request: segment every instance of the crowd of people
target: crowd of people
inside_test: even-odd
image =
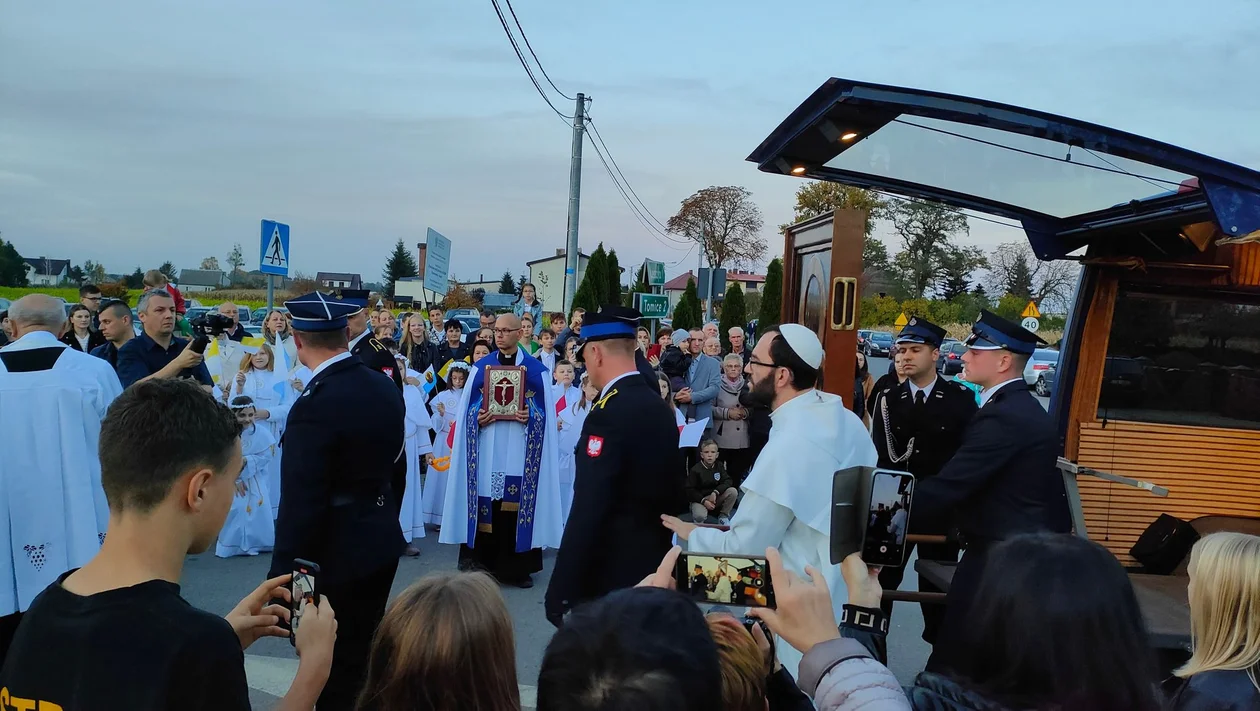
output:
[[[513,625],[499,585],[531,586],[546,547],[558,550],[543,609],[556,628],[537,679],[538,709],[1166,709],[1198,711],[1260,707],[1260,537],[1217,533],[1195,543],[1189,561],[1193,653],[1164,680],[1127,574],[1108,550],[1071,534],[1043,409],[1014,382],[1036,337],[986,313],[977,325],[963,361],[980,394],[926,371],[944,332],[916,319],[898,336],[895,372],[875,383],[858,363],[858,408],[819,388],[824,355],[817,333],[793,323],[766,329],[753,345],[732,328],[725,354],[716,327],[650,334],[630,308],[549,314],[528,284],[511,314],[484,313],[474,334],[439,309],[398,315],[368,306],[363,294],[307,294],[266,315],[262,343],[247,340],[230,304],[220,309],[232,325],[214,338],[215,373],[195,341],[176,336],[180,303],[165,283],[154,283],[139,299],[140,336],[133,335],[128,308],[85,295],[70,315],[50,296],[24,296],[6,313],[13,341],[0,350],[0,429],[9,442],[5,469],[10,584],[0,589],[0,704],[17,708],[249,708],[243,651],[260,637],[292,637],[301,662],[281,709],[520,709]],[[927,670],[904,688],[887,667],[890,606],[882,594],[900,584],[900,568],[871,569],[858,555],[830,564],[831,474],[846,467],[879,465],[916,474],[913,516],[889,509],[897,535],[960,530],[962,554],[944,604],[925,609],[925,638],[934,646]],[[705,611],[683,592],[701,583],[676,579],[677,541],[724,560],[765,552],[777,603],[737,616],[723,607]],[[191,607],[178,594],[184,557],[213,548],[224,556],[273,552],[270,573],[224,620]],[[460,545],[460,570],[425,577],[388,602],[399,561],[427,526],[439,528],[439,542]],[[319,562],[322,595],[291,634],[289,577],[297,559]],[[738,605],[737,573],[698,571],[707,598]],[[919,556],[958,561],[959,543],[923,544]],[[703,428],[698,447],[680,448],[680,430]]]

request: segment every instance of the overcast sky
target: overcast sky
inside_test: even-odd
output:
[[[211,4],[161,0],[0,2],[0,232],[25,255],[98,260],[117,273],[169,259],[182,269],[243,244],[249,268],[257,268],[259,219],[291,223],[295,270],[356,271],[375,281],[396,238],[414,247],[430,226],[453,239],[453,272],[465,279],[524,271],[524,263],[564,245],[571,131],[539,98],[518,64],[488,0],[220,0]],[[711,185],[744,185],[763,211],[772,256],[783,248],[775,226],[790,219],[796,179],[759,173],[744,157],[807,95],[830,76],[933,89],[1023,105],[1115,126],[1260,169],[1260,46],[1255,41],[1260,5],[1256,0],[995,2],[788,2],[777,5],[743,0],[663,1],[517,0],[515,7],[537,52],[560,89],[592,95],[591,115],[638,194],[663,222],[692,191]],[[600,241],[617,249],[623,265],[649,257],[692,267],[696,260],[655,240],[636,222],[588,146],[583,181],[580,246],[588,252]],[[1016,231],[976,222],[969,242],[986,247],[1023,236]]]

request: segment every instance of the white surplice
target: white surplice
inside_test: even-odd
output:
[[[271,466],[278,458],[278,446],[268,427],[260,421],[242,431],[241,442],[244,463],[238,481],[246,486],[246,494],[236,494],[216,544],[215,554],[219,557],[230,557],[240,555],[254,555],[273,550],[275,533],[271,510],[269,484]]]
[[[403,391],[406,410],[405,425],[405,455],[407,459],[407,474],[404,494],[400,512],[400,525],[405,540],[410,543],[415,539],[424,537],[423,487],[420,477],[420,459],[433,451],[430,438],[431,418],[424,401],[424,395],[420,387],[406,384]],[[419,379],[422,374],[407,368],[406,377]]]
[[[451,450],[447,442],[453,428],[463,389],[458,390],[450,389],[438,393],[431,402],[432,413],[431,426],[435,436],[433,446],[433,452],[436,460],[446,458],[446,470],[440,471],[431,467],[425,479],[422,506],[424,523],[441,527],[443,519],[442,515],[450,463]]]
[[[531,548],[558,548],[563,534],[563,523],[560,495],[558,452],[558,432],[553,389],[545,386],[547,375],[544,371],[543,405],[544,411],[543,448],[538,475]],[[469,376],[469,386],[464,388],[456,419],[456,431],[443,508],[443,523],[439,539],[443,543],[468,544],[468,483],[466,448],[467,437],[464,425],[477,373],[475,366]],[[476,486],[478,496],[492,496],[492,482],[495,473],[511,476],[523,476],[526,445],[525,425],[515,422],[498,421],[481,428],[478,440],[478,473]],[[515,363],[520,365],[527,356],[523,349],[518,349]]]
[[[767,547],[777,547],[787,568],[804,577],[804,566],[811,565],[823,572],[830,589],[837,619],[848,594],[838,565],[830,564],[830,523],[834,472],[854,466],[876,466],[877,458],[875,447],[861,420],[835,395],[810,389],[772,411],[773,425],[767,442],[741,487],[745,494],[726,532],[711,528],[697,528],[688,539],[689,551],[763,556]],[[785,643],[778,647],[780,661],[795,677],[802,654]]]
[[[562,408],[558,414],[560,424],[558,457],[559,465],[559,480],[563,515],[566,522],[572,505],[575,475],[575,451],[580,438],[585,419],[589,413],[590,404],[570,401],[567,407]]]
[[[233,375],[231,380],[232,392],[229,402],[239,395],[249,396],[253,400],[256,410],[267,410],[269,419],[256,421],[260,427],[266,427],[277,444],[277,454],[270,466],[268,474],[269,480],[268,485],[271,496],[271,507],[273,520],[278,514],[281,486],[280,477],[283,448],[278,446],[282,439],[288,413],[298,394],[289,383],[290,378],[287,373],[254,369],[247,373],[244,385],[238,388]]]
[[[48,332],[35,330],[0,350],[3,354],[39,349],[61,349],[50,369],[10,373],[0,360],[0,493],[0,616],[27,610],[34,597],[67,570],[84,565],[97,553],[107,528],[109,513],[101,483],[98,451],[101,423],[111,402],[123,391],[116,373],[106,361],[67,347]]]

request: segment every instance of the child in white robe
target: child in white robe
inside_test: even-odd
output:
[[[239,396],[233,399],[231,407],[244,428],[241,437],[243,460],[242,470],[236,481],[236,492],[216,545],[215,554],[219,557],[230,557],[240,555],[255,555],[272,550],[274,543],[274,526],[271,516],[269,484],[269,467],[276,458],[276,445],[268,428],[255,422],[256,407],[249,396]]]
[[[456,361],[450,365],[446,378],[448,388],[435,396],[431,402],[432,417],[431,426],[435,436],[433,444],[434,463],[429,468],[425,478],[422,508],[425,523],[436,527],[442,526],[442,511],[444,503],[456,414],[471,366],[466,363]]]
[[[405,455],[407,459],[407,476],[400,513],[400,527],[408,546],[403,554],[414,557],[420,554],[420,550],[412,545],[413,540],[425,537],[423,510],[424,493],[420,476],[420,463],[422,458],[428,459],[432,457],[431,416],[425,402],[425,395],[420,385],[421,373],[406,368],[406,362],[400,356],[399,367],[405,372],[403,392],[406,410],[405,423]]]
[[[582,390],[573,384],[576,379],[576,371],[574,365],[567,361],[558,361],[553,372],[554,384],[554,396],[557,407],[557,412],[570,407],[582,400]]]
[[[280,478],[282,451],[279,446],[282,438],[287,415],[297,395],[289,381],[288,372],[277,372],[274,368],[276,363],[271,346],[265,344],[258,347],[255,352],[245,354],[240,363],[240,370],[230,384],[231,395],[250,397],[257,411],[255,423],[268,430],[277,446],[277,455],[270,466],[269,474],[269,489],[272,494],[271,507],[273,520],[278,514],[281,487]]]
[[[593,403],[599,397],[599,392],[589,381],[588,375],[584,374],[581,379],[581,387],[582,397],[559,411],[557,418],[560,434],[558,445],[559,453],[559,476],[562,511],[563,517],[566,522],[572,504],[575,475],[575,451],[587,416]]]

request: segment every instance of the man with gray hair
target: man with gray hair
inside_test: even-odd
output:
[[[6,652],[21,616],[33,599],[62,573],[85,564],[98,550],[108,522],[108,509],[101,484],[98,450],[101,422],[109,405],[123,390],[112,368],[103,360],[67,347],[58,340],[67,327],[66,313],[62,301],[46,295],[34,294],[17,299],[8,310],[15,340],[0,350],[0,442],[5,455],[0,464],[0,587],[0,657]]]
[[[190,341],[174,336],[176,315],[174,298],[164,289],[150,289],[143,294],[137,307],[138,315],[143,327],[142,333],[118,348],[117,371],[123,387],[128,387],[136,382],[153,378],[191,378],[197,380],[208,391],[213,390],[213,382],[203,360],[203,354],[194,350]]]

